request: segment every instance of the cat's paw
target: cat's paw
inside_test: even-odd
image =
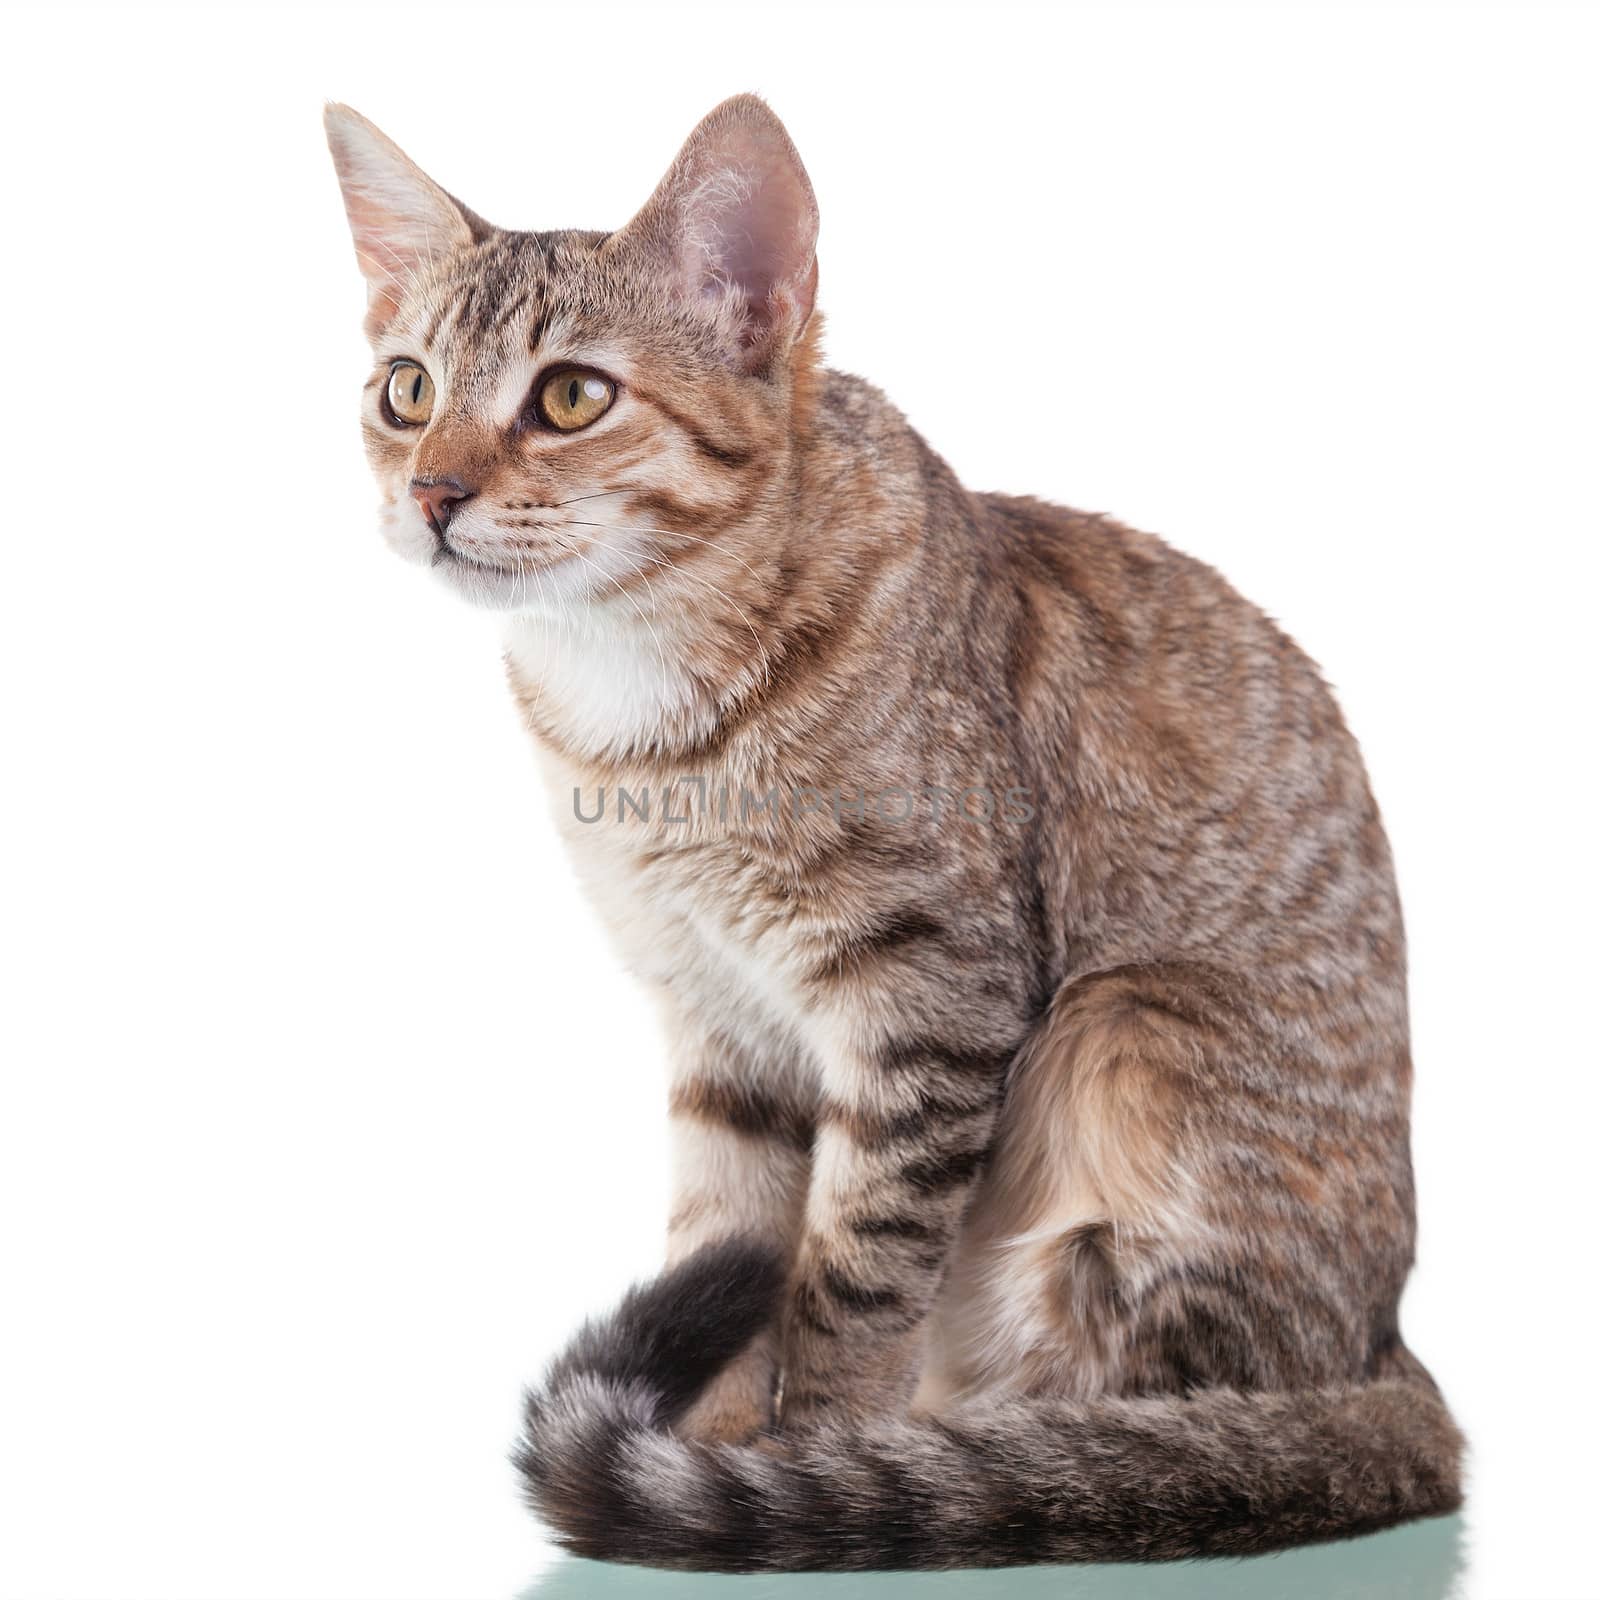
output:
[[[783,1435],[794,1435],[809,1432],[826,1422],[838,1419],[839,1411],[828,1398],[820,1395],[797,1396],[790,1394],[784,1396],[778,1409],[778,1432]]]
[[[709,1444],[750,1444],[770,1428],[770,1415],[764,1410],[750,1404],[736,1404],[709,1406],[697,1404],[677,1422],[673,1430],[678,1436]]]
[[[746,1444],[773,1425],[772,1395],[774,1376],[771,1360],[762,1349],[752,1349],[732,1363],[712,1381],[678,1421],[673,1430],[681,1436],[707,1443]]]

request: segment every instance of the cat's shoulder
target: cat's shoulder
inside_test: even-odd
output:
[[[1169,577],[1176,569],[1217,577],[1210,569],[1157,536],[1126,525],[1105,513],[1084,510],[1030,496],[985,492],[973,495],[991,539],[1017,556],[1092,570],[1116,571],[1125,578],[1160,574]]]
[[[1129,526],[1104,513],[1088,512],[1030,497],[983,492],[972,497],[981,509],[983,543],[1013,580],[1036,594],[1055,592],[1097,626],[1129,640],[1166,640],[1165,649],[1205,648],[1225,638],[1235,647],[1285,660],[1301,660],[1313,676],[1317,670],[1275,619],[1243,594],[1215,567],[1156,536]]]
[[[829,368],[819,368],[816,372],[812,411],[813,436],[860,448],[863,444],[887,447],[896,443],[909,444],[917,438],[905,416],[880,388],[859,376]]]

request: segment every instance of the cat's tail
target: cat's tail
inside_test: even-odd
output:
[[[588,1325],[528,1400],[525,1433],[516,1455],[531,1504],[574,1553],[598,1559],[719,1572],[928,1569],[1101,1560],[1154,1560],[1254,1553],[1368,1532],[1458,1506],[1461,1437],[1425,1371],[1401,1351],[1392,1378],[1282,1394],[1210,1390],[1183,1397],[982,1403],[932,1419],[839,1424],[759,1446],[707,1445],[669,1432],[706,1381],[768,1323],[782,1283],[778,1262],[755,1248],[735,1243],[706,1250],[629,1295],[611,1318]]]

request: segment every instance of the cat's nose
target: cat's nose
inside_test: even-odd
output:
[[[442,536],[457,507],[473,496],[473,492],[457,478],[448,476],[431,476],[426,478],[414,478],[410,484],[410,492],[418,502],[434,531]]]

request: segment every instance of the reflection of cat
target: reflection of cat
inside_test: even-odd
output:
[[[739,1569],[914,1567],[1255,1551],[1379,1527],[1456,1506],[1459,1436],[1395,1320],[1413,1244],[1403,935],[1386,842],[1355,745],[1312,664],[1211,570],[1104,518],[967,490],[879,393],[819,366],[815,199],[787,134],[763,104],[745,96],[711,113],[637,218],[617,233],[499,231],[455,202],[359,116],[333,108],[329,134],[368,287],[373,366],[362,420],[391,543],[506,619],[511,683],[556,791],[733,794],[739,804],[633,810],[591,827],[558,804],[580,869],[633,965],[660,996],[672,1040],[678,1176],[667,1277],[577,1344],[531,1404],[522,1461],[536,1505],[578,1551],[648,1562]],[[1040,283],[1019,294],[988,272],[978,292],[937,320],[953,350],[998,337],[1023,350]],[[951,367],[991,427],[1013,406],[1047,404],[1053,379],[1017,357]],[[1025,794],[1026,814],[997,816],[973,796]],[[959,796],[903,815],[885,797]],[[824,804],[760,803],[802,787]]]
[[[1467,1556],[1460,1515],[1411,1524],[1357,1540],[1311,1546],[1264,1557],[1214,1563],[1085,1565],[1074,1568],[1039,1567],[990,1572],[934,1573],[819,1574],[788,1580],[780,1595],[761,1577],[710,1577],[567,1559],[556,1562],[525,1590],[518,1600],[1453,1600],[1461,1594]]]

